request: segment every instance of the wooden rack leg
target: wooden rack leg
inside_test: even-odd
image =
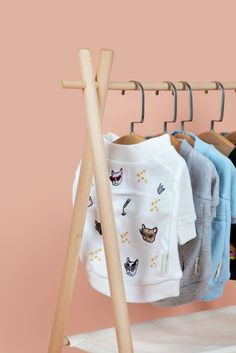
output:
[[[115,316],[115,326],[119,353],[132,353],[133,351],[129,320],[124,288],[123,277],[121,269],[120,258],[114,218],[112,200],[108,174],[106,158],[105,157],[103,139],[100,116],[98,100],[94,78],[90,53],[88,49],[79,49],[79,55],[82,80],[86,83],[86,87],[83,91],[85,101],[85,105],[88,124],[89,137],[91,148],[96,188],[98,199],[101,222],[103,230],[103,238],[106,260],[108,274],[113,308]]]
[[[74,287],[78,266],[80,247],[87,210],[89,196],[93,174],[92,161],[90,150],[89,140],[87,137],[86,139],[77,190],[75,201],[73,209],[68,242],[60,288],[56,306],[55,314],[49,345],[48,353],[58,353],[62,351],[63,341],[65,345],[69,343],[64,339],[65,329],[67,324]],[[109,82],[113,56],[113,51],[111,50],[102,49],[101,52],[96,78],[98,85],[98,93],[101,116],[103,116],[105,105],[108,84]]]

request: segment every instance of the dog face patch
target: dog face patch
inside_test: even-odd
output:
[[[113,170],[111,170],[111,174],[109,178],[112,183],[112,185],[117,186],[122,182],[123,170],[123,168],[121,168],[120,171],[116,172]]]
[[[139,229],[140,233],[142,236],[144,241],[146,241],[148,243],[153,243],[155,241],[156,237],[156,236],[158,229],[157,227],[152,228],[148,228],[143,224],[142,223],[142,227],[143,228]]]
[[[127,259],[125,263],[124,262],[125,271],[126,269],[126,274],[132,277],[136,274],[139,261],[137,258],[135,261],[131,261],[128,256]]]

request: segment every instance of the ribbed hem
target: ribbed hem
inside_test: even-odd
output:
[[[126,301],[132,303],[146,303],[155,301],[170,297],[175,297],[179,295],[180,279],[170,280],[167,279],[162,282],[154,284],[149,285],[137,286],[130,286],[125,283],[125,287]],[[94,289],[104,294],[105,295],[110,296],[110,292],[108,279],[100,277],[91,272],[88,272],[88,278],[89,282]]]
[[[157,302],[153,305],[160,306],[174,306],[181,305],[189,303],[193,301],[199,300],[202,296],[207,294],[208,288],[208,280],[204,280],[204,281],[193,283],[180,288],[180,294],[178,297],[172,298],[168,298]]]
[[[201,298],[200,300],[203,301],[209,301],[214,300],[222,296],[223,294],[226,283],[227,282],[223,282],[219,283],[214,283],[214,285],[209,287],[209,293]]]

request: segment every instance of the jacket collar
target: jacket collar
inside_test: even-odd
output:
[[[193,147],[199,152],[203,154],[207,154],[208,151],[214,146],[207,143],[203,141],[194,134],[190,132],[186,132],[185,130],[185,134],[189,135],[190,136],[194,139],[194,145]],[[182,132],[180,130],[176,130],[170,133],[173,135],[180,133]]]

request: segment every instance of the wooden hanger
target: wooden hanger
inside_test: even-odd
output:
[[[233,144],[236,145],[236,131],[233,131],[233,132],[226,134],[224,137]]]
[[[180,148],[181,142],[177,137],[176,137],[172,135],[170,135],[170,137],[171,143],[176,150],[178,153]]]
[[[167,124],[176,122],[177,116],[177,90],[174,84],[170,81],[162,81],[168,84],[169,88],[171,88],[172,94],[174,98],[174,104],[173,119],[170,121],[165,121],[164,124],[163,132],[155,135],[151,135],[144,137],[147,139],[161,136],[167,133]],[[171,135],[170,134],[170,139],[171,143],[178,153],[181,144],[181,140],[180,142],[175,136]],[[156,91],[156,96],[158,93],[158,91]]]
[[[139,86],[141,90],[141,120],[136,122],[131,122],[130,133],[130,134],[122,136],[114,141],[112,142],[118,144],[127,145],[136,144],[141,142],[145,140],[145,139],[143,136],[135,134],[134,129],[134,124],[137,123],[143,123],[144,121],[144,116],[145,102],[145,98],[144,89],[141,83],[137,81],[132,80],[129,82],[134,82],[136,86]],[[123,95],[125,94],[125,90],[121,90],[123,91],[121,92]]]
[[[193,119],[193,100],[192,89],[188,82],[184,81],[179,81],[183,84],[183,88],[187,87],[187,89],[189,93],[189,119],[187,120],[182,120],[181,123],[181,132],[174,135],[177,139],[184,139],[192,146],[194,146],[195,141],[194,138],[189,135],[185,133],[184,124],[186,122],[191,122]]]
[[[220,88],[221,90],[221,105],[220,116],[219,120],[211,120],[211,122],[210,131],[204,132],[198,135],[198,137],[207,143],[210,144],[214,145],[218,150],[226,156],[228,156],[232,151],[235,147],[233,143],[231,142],[225,137],[219,134],[214,131],[214,122],[222,122],[223,120],[224,113],[225,95],[225,91],[223,85],[218,81],[212,81],[216,83],[216,89]]]
[[[181,140],[182,139],[186,140],[191,146],[194,146],[195,141],[194,138],[189,135],[188,135],[184,133],[178,133],[174,135],[176,138]]]
[[[211,132],[205,132],[198,135],[198,137],[209,144],[211,144],[215,146],[218,150],[226,156],[230,156],[229,155],[235,147],[236,146],[225,137],[213,131],[209,131]]]
[[[125,135],[112,142],[116,144],[126,145],[130,145],[139,143],[145,140],[145,138],[140,135],[134,134],[128,134],[130,135]]]

